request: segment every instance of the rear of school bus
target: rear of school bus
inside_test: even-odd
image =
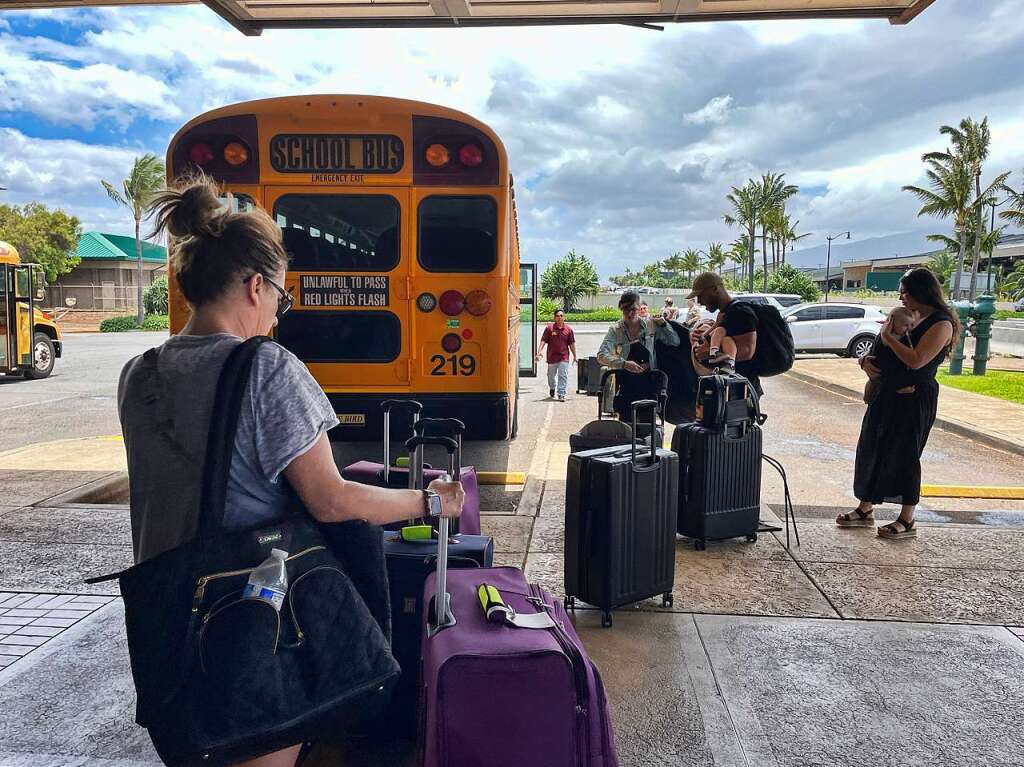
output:
[[[240,209],[258,204],[279,222],[290,261],[286,285],[297,301],[278,326],[277,339],[305,362],[332,402],[342,425],[331,435],[345,440],[378,439],[381,428],[380,402],[391,398],[422,401],[425,415],[458,417],[466,422],[469,439],[506,439],[512,434],[515,417],[519,325],[518,242],[507,158],[499,138],[485,125],[460,112],[417,102],[379,97],[317,96],[262,100],[219,109],[196,118],[179,131],[167,152],[170,179],[200,169],[218,181]],[[187,308],[171,275],[171,332],[179,332],[187,320]]]

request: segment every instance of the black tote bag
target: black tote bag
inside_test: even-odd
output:
[[[219,378],[207,447],[198,528],[195,539],[119,573],[91,581],[118,578],[125,605],[127,638],[137,697],[136,722],[148,730],[158,754],[167,765],[225,765],[307,741],[333,736],[383,710],[400,671],[390,651],[390,618],[381,529],[361,522],[321,525],[303,510],[276,524],[248,530],[225,532],[222,527],[228,477],[239,414],[254,357],[265,336],[245,341],[232,351]],[[240,597],[250,573],[274,548],[286,550],[289,587],[280,613],[267,601]]]

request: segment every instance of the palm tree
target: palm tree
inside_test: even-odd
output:
[[[698,249],[689,248],[684,251],[682,255],[682,270],[686,272],[689,280],[692,284],[693,274],[701,269],[702,264],[701,253]]]
[[[925,173],[930,189],[911,185],[903,186],[902,190],[910,192],[924,203],[917,216],[929,215],[941,218],[952,216],[958,236],[958,254],[952,294],[954,298],[959,297],[960,278],[963,268],[966,250],[967,232],[971,215],[971,199],[972,195],[970,170],[964,159],[948,152],[927,154],[922,158],[928,167]]]
[[[754,287],[753,281],[755,246],[755,232],[758,219],[758,208],[759,194],[757,184],[753,180],[749,180],[743,188],[732,187],[732,192],[725,197],[733,207],[733,213],[723,215],[723,222],[730,226],[740,226],[744,231],[744,240],[748,249],[744,261],[747,270],[748,290],[753,293]]]
[[[154,154],[146,154],[136,158],[128,178],[122,182],[123,193],[115,189],[113,185],[106,181],[101,183],[110,199],[120,205],[130,208],[134,216],[137,265],[138,269],[137,288],[137,317],[140,327],[144,322],[142,241],[140,231],[142,219],[147,215],[150,202],[154,194],[165,185],[165,166]]]
[[[763,279],[765,292],[768,292],[768,272],[767,239],[769,230],[773,220],[778,218],[779,214],[773,212],[784,208],[786,200],[796,194],[799,190],[797,186],[785,184],[785,174],[775,173],[763,174],[760,182],[754,182],[757,188],[758,218],[761,227],[762,255],[764,267]]]
[[[807,237],[811,236],[811,232],[798,234],[797,231],[800,221],[791,222],[790,218],[788,214],[783,214],[781,222],[780,232],[781,244],[781,264],[785,266],[787,249],[799,241]]]
[[[1002,288],[1003,292],[1009,295],[1012,301],[1024,297],[1024,261],[1018,263],[1013,271],[1007,275],[1003,282]]]
[[[708,245],[706,265],[709,271],[719,272],[726,262],[726,255],[721,243],[712,243]]]
[[[1002,188],[1009,196],[1007,202],[1011,203],[1009,207],[1000,212],[999,217],[1010,222],[1015,225],[1024,227],[1024,186],[1019,193],[1004,183]]]
[[[981,185],[983,163],[988,158],[991,142],[991,133],[986,116],[979,124],[971,118],[964,118],[957,127],[943,125],[939,133],[950,137],[952,152],[936,152],[925,155],[925,159],[935,158],[940,159],[951,154],[960,157],[966,166],[974,185],[974,197],[972,201],[972,213],[974,217],[974,227],[972,269],[969,287],[969,299],[973,300],[976,289],[978,265],[982,248],[984,207],[992,202],[992,196],[995,191],[1002,188],[1009,173],[1000,174],[983,192]],[[959,284],[953,290],[958,293]]]
[[[941,284],[945,285],[956,267],[956,260],[953,254],[958,245],[957,241],[950,238],[945,238],[951,240],[952,248],[947,243],[947,249],[934,253],[930,256],[927,264],[929,269],[938,277]],[[933,237],[939,237],[944,235],[933,235]]]

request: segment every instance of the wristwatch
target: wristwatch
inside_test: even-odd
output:
[[[425,517],[442,517],[442,505],[440,496],[435,492],[424,489],[422,491],[424,502],[424,513]]]

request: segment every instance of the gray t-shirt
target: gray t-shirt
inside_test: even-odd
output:
[[[119,413],[127,452],[133,540],[136,561],[143,561],[193,538],[198,520],[200,487],[208,432],[218,378],[229,353],[242,339],[227,333],[202,336],[171,336],[158,350],[156,375],[140,356],[129,361],[122,371],[118,393]],[[294,459],[308,451],[326,431],[339,423],[326,396],[303,364],[294,355],[276,343],[262,345],[253,363],[249,389],[242,405],[229,477],[224,523],[231,530],[273,523],[286,514],[290,503],[289,492],[279,475]]]

